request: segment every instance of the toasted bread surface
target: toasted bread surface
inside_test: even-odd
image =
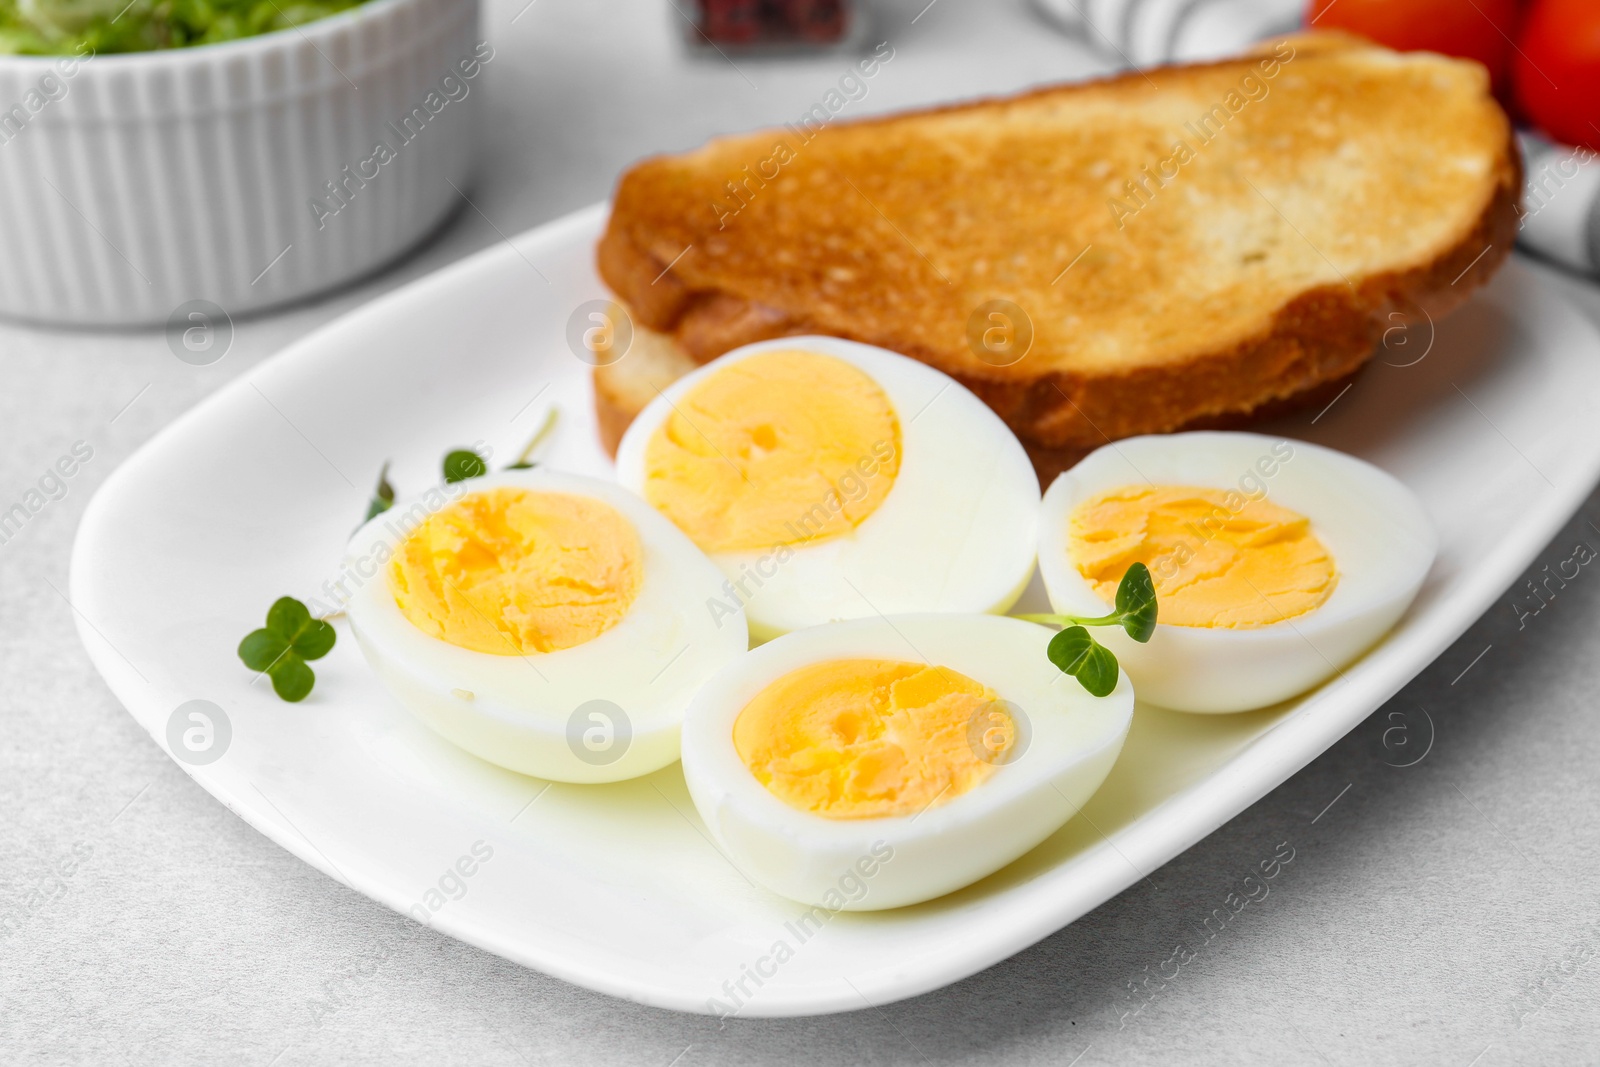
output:
[[[1361,366],[1397,313],[1412,319],[1445,314],[1494,272],[1514,240],[1522,169],[1509,122],[1491,96],[1482,67],[1426,53],[1397,54],[1349,37],[1280,41],[1262,54],[1214,64],[1170,67],[942,109],[822,127],[803,124],[718,140],[688,154],[647,160],[623,175],[598,253],[600,271],[643,327],[666,335],[701,362],[744,343],[788,334],[823,333],[881,345],[942,368],[982,396],[1031,447],[1068,451],[1253,410],[1345,377]],[[1031,345],[994,352],[982,342],[997,305],[1010,328],[1032,329]]]

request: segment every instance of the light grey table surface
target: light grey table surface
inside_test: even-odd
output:
[[[232,351],[218,364],[198,369],[175,360],[160,332],[70,333],[0,326],[0,503],[19,498],[76,439],[95,450],[67,491],[0,549],[0,912],[23,917],[0,943],[0,1063],[295,1065],[329,1063],[526,1064],[947,1063],[1424,1063],[1450,1065],[1600,1063],[1600,779],[1599,580],[1582,576],[1522,630],[1507,597],[1392,702],[1290,781],[1136,887],[1016,957],[944,990],[876,1010],[808,1020],[728,1022],[637,1007],[542,976],[413,924],[304,865],[225,810],[170,761],[121,708],[86,660],[64,599],[71,539],[87,499],[127,455],[178,414],[287,344],[366,300],[501,239],[607,195],[620,169],[640,155],[799,115],[839,77],[840,58],[738,63],[684,58],[663,0],[489,0],[484,29],[502,57],[486,72],[487,112],[474,202],[419,252],[367,282],[310,305],[239,321]],[[862,112],[996,91],[1103,70],[1106,62],[1045,27],[1017,0],[898,0],[882,5],[879,37],[897,50],[859,106]],[[1282,841],[1296,850],[1265,901],[1251,905],[1168,984],[1152,980],[1173,946]],[[1426,759],[1400,769],[1389,710],[1427,707],[1435,727]],[[1567,558],[1579,539],[1600,547],[1600,500],[1592,499],[1534,566]],[[1541,273],[1600,322],[1600,291],[1540,267]],[[1428,738],[1413,714],[1413,753]]]

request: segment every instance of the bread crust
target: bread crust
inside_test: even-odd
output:
[[[625,363],[595,367],[592,373],[593,402],[601,444],[614,459],[623,435],[652,397],[646,392],[651,382],[663,390],[671,379],[656,371],[634,372],[632,364]],[[1345,377],[1317,385],[1292,396],[1267,403],[1252,411],[1196,420],[1177,429],[1234,429],[1254,421],[1286,416],[1300,410],[1320,407],[1336,399],[1361,373],[1360,369]],[[1033,465],[1042,491],[1048,487],[1060,473],[1071,468],[1097,446],[1050,447],[1024,441],[1024,447]],[[685,363],[673,369],[688,373],[689,365]]]
[[[786,310],[765,306],[720,287],[694,288],[669,263],[681,249],[649,247],[652,236],[628,214],[623,194],[598,248],[599,272],[645,327],[665,333],[701,363],[740,345],[782,336],[821,333],[891,348],[946,371],[988,403],[1030,449],[1071,455],[1129,435],[1177,430],[1205,420],[1238,417],[1351,376],[1372,356],[1385,332],[1401,321],[1448,314],[1491,276],[1509,254],[1517,233],[1523,172],[1520,153],[1507,121],[1504,144],[1492,167],[1492,184],[1475,222],[1458,240],[1423,264],[1305,290],[1279,307],[1265,328],[1250,337],[1206,345],[1202,339],[1183,361],[1089,373],[1049,368],[1022,374],[1023,368],[990,368],[967,353],[912,343],[835,321],[823,322],[803,308]],[[1347,39],[1327,39],[1309,51],[1364,47]],[[915,113],[927,115],[986,106],[979,101]],[[1022,100],[1062,90],[1048,86],[1013,99]],[[1105,85],[1142,76],[1134,72],[1095,83]],[[894,123],[899,115],[859,123]]]

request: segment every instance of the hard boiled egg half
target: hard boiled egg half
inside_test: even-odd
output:
[[[749,878],[787,897],[835,911],[892,908],[938,897],[984,877],[1030,850],[1079,811],[1115,762],[1131,724],[1134,694],[1125,674],[1111,694],[1097,699],[1050,663],[1046,651],[1052,632],[1043,626],[991,615],[923,614],[847,621],[790,633],[756,649],[714,677],[694,700],[685,719],[682,754],[685,778],[698,811],[720,846]]]
[[[968,390],[933,368],[882,349],[826,337],[793,337],[746,346],[721,356],[671,385],[636,418],[619,444],[617,478],[665,514],[721,567],[727,579],[721,595],[728,611],[743,606],[757,641],[828,621],[912,612],[1004,612],[1015,602],[1033,572],[1038,495],[1037,479],[1024,450],[1001,420]]]
[[[1388,473],[1353,457],[1305,442],[1246,433],[1197,432],[1126,439],[1101,447],[1055,481],[1043,497],[1038,562],[1055,612],[1089,617],[1107,614],[1121,577],[1135,561],[1150,567],[1158,600],[1158,625],[1148,644],[1137,644],[1116,626],[1093,632],[1117,655],[1142,701],[1190,712],[1237,712],[1268,706],[1305,692],[1335,676],[1383,637],[1416,597],[1437,553],[1437,536],[1417,497]]]
[[[394,507],[365,524],[351,539],[347,572],[366,578],[346,606],[361,651],[382,682],[399,701],[440,735],[489,762],[529,775],[569,782],[609,782],[648,773],[677,760],[683,711],[705,680],[747,650],[748,638],[742,614],[712,616],[705,605],[721,593],[723,575],[680,531],[636,496],[611,483],[538,469],[502,473],[444,486]]]

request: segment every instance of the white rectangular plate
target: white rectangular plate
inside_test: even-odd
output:
[[[594,433],[587,369],[568,349],[568,321],[578,304],[605,294],[591,266],[605,207],[595,206],[473,257],[351,313],[231,384],[161,433],[116,472],[90,504],[74,549],[71,587],[81,635],[97,667],[134,716],[170,753],[169,724],[184,701],[207,699],[223,709],[231,735],[213,763],[180,761],[202,786],[275,842],[354,889],[465,941],[572,982],[639,1002],[699,1012],[754,967],[768,973],[741,1014],[783,1016],[855,1009],[928,991],[995,963],[1084,914],[1209,833],[1313,759],[1431,662],[1517,577],[1584,499],[1600,472],[1600,336],[1516,262],[1448,322],[1396,336],[1354,387],[1319,418],[1311,411],[1268,429],[1359,454],[1395,474],[1420,494],[1441,532],[1442,552],[1417,602],[1394,633],[1342,678],[1292,704],[1241,716],[1188,716],[1139,707],[1130,740],[1110,778],[1081,816],[1020,861],[956,895],[895,912],[834,916],[802,943],[791,925],[805,909],[751,886],[709,843],[675,767],[614,787],[549,785],[488,766],[431,735],[384,694],[344,628],[307,702],[285,705],[236,660],[235,645],[280,594],[321,598],[385,459],[402,493],[432,484],[445,449],[484,442],[503,466],[554,405],[561,416],[547,462],[592,474],[610,471]]]

